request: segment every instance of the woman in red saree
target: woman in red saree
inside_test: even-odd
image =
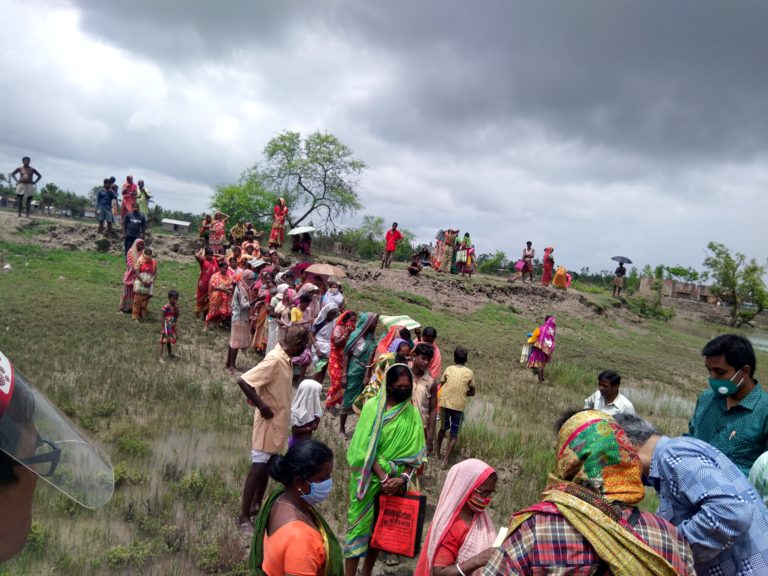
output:
[[[132,312],[134,291],[134,281],[136,280],[140,257],[144,250],[145,244],[143,239],[136,239],[126,255],[126,268],[123,279],[123,290],[120,303],[119,310],[126,314]]]
[[[542,277],[542,285],[545,287],[549,285],[552,279],[552,273],[554,266],[555,262],[551,252],[555,251],[553,247],[547,247],[544,252],[543,266]]]
[[[226,221],[228,220],[229,216],[220,212],[216,212],[212,223],[211,223],[209,244],[215,253],[223,253],[224,244],[226,240]]]
[[[326,408],[336,408],[342,401],[344,394],[344,379],[346,375],[345,349],[348,338],[354,330],[357,322],[357,314],[353,311],[345,311],[337,320],[331,334],[331,347],[328,364],[328,373],[330,380],[330,386],[326,400]]]
[[[122,186],[122,196],[121,217],[121,221],[124,216],[132,212],[137,202],[138,196],[138,186],[133,181],[133,175],[128,175],[125,182]]]
[[[285,223],[288,213],[288,208],[284,198],[280,198],[278,203],[274,208],[274,215],[273,222],[269,239],[269,246],[273,248],[282,246],[284,241],[284,229]]]
[[[196,318],[205,317],[209,307],[209,286],[211,278],[218,270],[218,265],[213,256],[213,251],[210,247],[206,247],[195,254],[195,257],[200,267],[200,273],[197,285],[194,313]]]
[[[227,264],[225,260],[220,260],[218,263],[219,269],[211,278],[209,285],[209,305],[208,312],[205,319],[205,330],[207,330],[210,322],[217,320],[221,322],[230,316],[231,312],[230,307],[230,301],[233,285],[233,281],[227,273]]]

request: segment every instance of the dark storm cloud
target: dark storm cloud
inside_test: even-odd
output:
[[[252,46],[272,46],[284,44],[298,25],[314,21],[321,22],[325,7],[320,3],[310,3],[293,0],[266,2],[247,0],[229,0],[222,2],[202,0],[134,0],[128,1],[72,0],[71,4],[81,10],[83,29],[90,34],[100,37],[133,52],[184,66],[208,59],[226,58]]]
[[[484,138],[516,140],[531,126],[553,140],[574,140],[592,146],[607,146],[660,159],[672,157],[689,161],[713,156],[750,157],[765,151],[768,135],[768,75],[763,73],[768,52],[768,5],[755,2],[734,3],[668,2],[498,2],[472,3],[389,3],[386,11],[361,2],[349,7],[350,28],[363,32],[367,42],[397,53],[400,64],[398,82],[370,108],[359,112],[374,119],[373,129],[387,137],[421,145],[430,141],[447,146],[478,144],[482,155]]]
[[[445,149],[480,155],[495,147],[525,139],[532,130],[544,139],[573,141],[650,157],[656,161],[689,162],[716,157],[749,158],[764,151],[768,142],[768,76],[764,72],[768,49],[768,5],[756,2],[622,2],[599,0],[581,2],[492,0],[480,3],[436,1],[371,3],[365,2],[192,2],[181,0],[122,2],[78,0],[84,29],[128,50],[184,66],[203,59],[230,58],[249,46],[267,50],[289,50],[305,30],[326,30],[329,38],[348,38],[350,45],[377,49],[392,66],[392,83],[350,109],[352,116],[364,120],[379,138],[415,147]],[[289,59],[284,63],[288,73],[302,74]]]

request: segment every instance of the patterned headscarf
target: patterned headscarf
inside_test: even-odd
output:
[[[568,420],[559,431],[556,464],[551,482],[568,481],[594,491],[607,501],[620,501],[631,506],[639,503],[644,498],[644,490],[641,479],[642,467],[639,459],[621,427],[615,422],[611,416],[599,411],[587,410],[578,413]]]
[[[397,352],[401,344],[405,343],[409,343],[407,341],[403,339],[398,337],[393,340],[388,347],[388,352]]]
[[[639,503],[645,494],[641,479],[642,465],[620,426],[608,414],[590,410],[577,413],[562,426],[559,432],[555,471],[544,493],[542,502],[512,516],[509,528],[510,534],[536,513],[560,514],[588,541],[602,561],[615,576],[635,576],[642,574],[652,576],[673,576],[680,573],[659,552],[644,542],[622,516],[620,508],[611,503],[620,502],[631,506]]]

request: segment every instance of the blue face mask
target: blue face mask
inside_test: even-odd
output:
[[[716,393],[722,396],[730,396],[736,393],[743,382],[743,378],[738,384],[734,384],[733,380],[739,372],[736,372],[730,379],[726,380],[717,379],[713,378],[709,378],[709,385]]]
[[[301,494],[301,498],[310,506],[314,506],[326,500],[331,494],[333,484],[331,477],[321,482],[315,483],[310,482],[310,494]]]

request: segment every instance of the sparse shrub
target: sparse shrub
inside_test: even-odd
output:
[[[48,534],[42,526],[38,522],[33,522],[30,529],[25,549],[25,552],[37,553],[43,551],[45,548],[46,543],[48,539]]]
[[[138,568],[142,568],[146,562],[153,554],[152,545],[147,542],[134,542],[129,545],[122,545],[116,546],[107,551],[107,562],[110,567],[115,567],[131,565]]]
[[[151,447],[147,442],[129,432],[118,437],[116,441],[116,446],[118,450],[124,454],[140,458],[145,458],[151,454]]]
[[[91,416],[84,416],[79,419],[80,426],[84,429],[88,431],[93,432],[97,431],[98,425],[96,419]]]
[[[209,574],[215,573],[219,571],[219,546],[214,543],[206,545],[197,548],[197,564],[200,569]]]
[[[642,296],[636,295],[628,298],[627,303],[629,308],[641,317],[669,321],[675,317],[675,309],[661,306],[660,302],[648,300]]]
[[[61,494],[58,494],[54,503],[54,510],[59,513],[69,516],[73,516],[77,514],[82,510],[81,506],[69,498]]]
[[[65,575],[82,573],[84,565],[83,558],[78,556],[74,556],[68,552],[63,552],[55,559],[53,565],[55,573]]]
[[[179,487],[183,496],[196,500],[199,500],[206,488],[207,482],[203,475],[196,471],[192,471],[182,477],[179,483]]]
[[[179,490],[184,498],[195,501],[204,501],[218,505],[222,505],[232,498],[235,493],[227,484],[217,471],[210,472],[204,471],[193,471],[184,475],[179,482]]]
[[[171,551],[181,551],[183,540],[182,533],[178,526],[172,525],[166,525],[162,527],[160,532],[164,543],[167,549]]]
[[[105,418],[111,417],[115,413],[119,406],[118,401],[110,400],[104,400],[106,401],[96,402],[91,405],[91,413],[94,417]]]
[[[145,481],[145,477],[143,473],[123,462],[118,462],[114,467],[114,482],[116,488],[125,484],[133,485],[134,484],[139,484]]]

